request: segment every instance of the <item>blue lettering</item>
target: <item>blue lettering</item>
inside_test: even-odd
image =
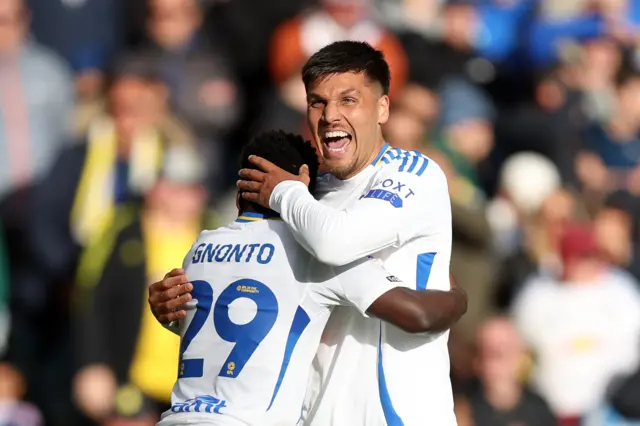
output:
[[[275,249],[275,247],[271,244],[265,244],[260,247],[260,249],[257,258],[258,263],[262,264],[266,264],[270,262],[273,256]],[[265,260],[263,256],[264,252],[268,249],[269,251],[268,255],[266,255],[266,259]]]
[[[227,262],[230,262],[233,256],[234,257],[235,255],[235,262],[240,262],[247,247],[247,245],[240,246],[239,244],[236,244],[230,252],[228,257],[227,258]]]
[[[219,244],[214,247],[213,248],[213,244],[209,243],[206,248],[203,254],[203,257],[202,262],[204,262],[204,257],[206,254],[207,258],[207,262],[212,262],[215,254],[220,245]]]
[[[409,193],[405,196],[405,199],[412,195],[416,195],[415,194],[411,189],[409,189]]]
[[[395,191],[401,192],[403,187],[407,186],[406,185],[399,182],[397,182],[397,186],[392,189]]]
[[[246,262],[248,263],[251,259],[253,253],[256,247],[260,246],[260,244],[251,244],[247,246],[250,248],[250,249],[247,255]]]
[[[402,200],[399,195],[392,192],[380,189],[372,189],[362,198],[368,198],[377,199],[389,202],[393,207],[397,208],[401,208],[403,204]]]
[[[192,262],[193,264],[198,263],[200,262],[202,254],[202,250],[205,245],[203,242],[202,244],[198,245],[195,252],[194,253],[194,257],[193,255]]]
[[[389,187],[390,186],[394,183],[393,180],[389,179],[386,179],[386,180],[382,182],[381,186],[385,188]]]
[[[192,412],[203,412],[212,413],[212,412],[220,414],[220,409],[226,407],[226,401],[209,395],[204,395],[181,402],[174,403],[170,410],[175,413]]]
[[[216,257],[215,255],[215,260],[218,262],[222,262],[226,257],[231,249],[232,245],[230,244],[226,244],[219,248]],[[226,251],[222,252],[226,249]]]

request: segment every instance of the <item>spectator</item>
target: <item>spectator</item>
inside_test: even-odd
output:
[[[563,274],[560,279],[539,277],[531,280],[516,302],[513,312],[519,331],[534,352],[537,362],[533,377],[538,389],[547,400],[556,414],[567,424],[571,424],[603,403],[606,389],[611,379],[616,375],[632,371],[637,364],[639,355],[640,319],[640,294],[633,279],[610,266],[598,253],[594,232],[591,226],[573,224],[567,226],[560,244],[560,252],[563,265]]]
[[[427,86],[422,83],[410,81],[403,89],[392,105],[392,112],[388,121],[385,126],[385,135],[392,145],[409,151],[416,150],[424,150],[427,134],[432,130],[437,120],[439,108],[439,100],[437,94],[433,88]]]
[[[595,228],[598,245],[605,258],[614,265],[629,272],[640,282],[640,254],[637,249],[637,242],[638,230],[635,221],[638,209],[638,202],[634,197],[625,192],[617,192],[612,194],[606,199],[602,208],[595,216]]]
[[[0,199],[13,190],[26,186],[43,175],[67,140],[70,134],[73,97],[73,90],[70,72],[59,57],[29,38],[29,15],[23,0],[5,0],[0,3],[0,169]]]
[[[405,83],[407,72],[406,58],[403,48],[393,34],[370,19],[371,7],[371,0],[321,0],[319,8],[304,13],[282,23],[275,31],[271,38],[269,54],[269,67],[271,79],[275,86],[275,92],[270,95],[261,120],[261,128],[279,128],[296,133],[300,133],[310,138],[305,121],[306,101],[304,86],[300,78],[300,72],[304,63],[315,51],[335,41],[346,39],[365,41],[382,51],[389,64],[392,76],[390,90],[390,96],[397,96]]]
[[[468,310],[457,326],[467,339],[474,339],[476,326],[490,315],[493,308],[492,296],[494,291],[495,257],[493,252],[491,231],[486,215],[486,196],[480,184],[478,173],[478,166],[488,155],[493,146],[493,129],[492,122],[494,110],[484,94],[474,87],[462,80],[453,80],[443,89],[441,103],[441,134],[432,143],[434,149],[431,154],[444,170],[448,178],[452,204],[453,238],[451,264],[452,272],[462,287],[469,293],[470,302]]]
[[[606,123],[595,123],[588,129],[585,140],[584,150],[577,159],[576,166],[576,171],[586,190],[600,194],[616,190],[628,190],[636,194],[640,194],[640,140],[638,136],[640,129],[640,105],[638,101],[640,94],[640,73],[632,70],[623,69],[619,74],[616,84],[617,88],[615,111],[608,119]]]
[[[179,339],[165,330],[155,320],[146,303],[147,289],[139,283],[151,283],[161,278],[167,270],[179,265],[202,228],[209,229],[216,226],[205,213],[204,166],[196,152],[183,148],[171,148],[167,153],[162,177],[146,195],[141,210],[134,205],[123,206],[117,210],[115,220],[116,226],[97,244],[91,247],[84,255],[79,276],[78,300],[83,302],[76,306],[77,347],[81,368],[74,380],[74,395],[81,409],[93,419],[139,418],[140,425],[154,425],[162,412],[169,408],[170,396],[175,379],[178,360]],[[122,304],[122,294],[128,294],[132,303]],[[117,318],[113,317],[114,308],[120,312]]]
[[[488,208],[488,217],[492,230],[496,247],[502,261],[497,281],[497,304],[500,309],[509,308],[514,298],[518,295],[522,286],[531,275],[537,274],[554,277],[560,272],[561,267],[557,251],[559,232],[566,221],[572,220],[579,210],[579,204],[574,196],[568,191],[561,188],[560,173],[550,160],[538,154],[530,152],[521,152],[508,158],[502,166],[500,173],[499,192]]]
[[[235,80],[234,72],[226,54],[215,40],[211,40],[202,28],[203,12],[197,0],[148,0],[147,30],[149,42],[125,54],[125,61],[132,72],[155,73],[168,88],[170,105],[177,117],[182,120],[195,132],[202,151],[207,157],[212,165],[211,170],[216,176],[225,175],[222,171],[226,166],[224,139],[237,123],[242,111],[240,89]]]
[[[83,64],[96,63],[96,59],[101,64],[106,65],[113,55],[123,47],[125,36],[125,9],[124,2],[105,0],[59,1],[35,0],[27,0],[32,13],[32,32],[37,39],[66,59],[68,63],[78,65],[82,69],[88,69]],[[104,70],[101,66],[96,70]]]
[[[480,387],[468,397],[474,425],[509,426],[515,424],[525,424],[529,426],[557,426],[556,420],[546,403],[542,398],[522,385],[524,367],[526,367],[527,355],[524,346],[511,322],[506,318],[495,317],[489,320],[480,326],[478,334],[478,347],[477,368],[480,381]]]
[[[11,365],[4,363],[0,363],[0,424],[16,426],[44,426],[44,420],[42,415],[36,407],[29,403],[22,401],[26,390],[23,377]]]
[[[398,93],[405,83],[407,65],[404,51],[392,33],[376,24],[370,19],[371,7],[371,0],[322,0],[321,8],[283,23],[275,32],[272,38],[270,53],[271,60],[270,67],[272,78],[276,85],[280,85],[291,79],[299,80],[299,73],[305,61],[316,51],[332,42],[345,39],[365,41],[383,52],[391,70],[392,78],[390,91],[392,96]],[[301,91],[303,100],[305,91]]]
[[[84,247],[101,234],[108,225],[113,213],[113,206],[132,199],[154,183],[167,136],[159,132],[158,128],[164,113],[163,99],[148,78],[124,73],[116,78],[109,92],[109,115],[94,120],[87,137],[87,143],[71,146],[61,154],[47,178],[38,190],[36,202],[37,208],[48,211],[48,215],[34,218],[38,244],[34,244],[36,254],[52,277],[60,277],[72,271],[80,247]],[[180,144],[184,141],[167,141]]]

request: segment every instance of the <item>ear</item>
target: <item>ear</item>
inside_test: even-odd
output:
[[[378,101],[378,124],[382,125],[388,121],[389,115],[389,107],[390,103],[388,95],[383,94]]]

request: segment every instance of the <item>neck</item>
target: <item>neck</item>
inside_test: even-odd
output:
[[[249,213],[263,215],[266,217],[274,217],[279,216],[278,213],[270,209],[267,209],[261,206],[257,205],[253,203],[243,203],[245,204],[240,206],[238,213],[239,216]]]
[[[500,411],[508,411],[514,408],[519,403],[522,393],[522,389],[519,383],[512,381],[504,381],[506,382],[488,383],[483,383],[484,396],[491,406]]]

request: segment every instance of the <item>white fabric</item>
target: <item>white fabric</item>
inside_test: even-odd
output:
[[[603,401],[606,389],[614,375],[633,371],[637,364],[640,350],[640,297],[635,282],[625,274],[609,271],[597,283],[585,284],[557,283],[550,279],[537,278],[530,281],[514,306],[514,317],[518,328],[535,353],[537,364],[533,377],[534,382],[555,412],[565,416],[581,415],[597,408]]]
[[[181,343],[190,342],[182,351],[180,374],[172,393],[172,408],[164,414],[160,426],[173,426],[183,424],[245,425],[258,426],[295,425],[299,418],[312,362],[331,308],[339,304],[351,304],[364,313],[379,296],[399,285],[376,259],[363,259],[352,264],[334,269],[315,260],[295,242],[287,226],[282,221],[261,220],[245,223],[234,223],[217,231],[203,231],[184,260],[185,272],[194,286],[194,300],[187,304],[187,317],[180,322]],[[256,342],[255,350],[250,356],[232,355],[232,350],[247,351],[251,341]],[[191,375],[189,366],[199,359],[203,360],[199,372]],[[267,329],[262,333],[250,328],[256,325]],[[196,329],[200,319],[201,329]]]
[[[329,174],[324,176],[318,182],[319,202],[308,195],[300,184],[285,181],[275,188],[270,201],[271,206],[291,228],[297,241],[323,262],[335,265],[343,264],[370,254],[384,261],[385,268],[415,289],[419,276],[429,289],[449,290],[449,267],[451,248],[451,210],[446,178],[438,165],[423,155],[391,148],[382,157],[379,165],[371,165],[353,178],[341,182]],[[326,327],[314,364],[314,372],[309,383],[303,418],[306,426],[385,425],[421,426],[428,424],[443,426],[456,426],[449,375],[448,332],[438,335],[411,335],[378,320],[363,318],[351,309],[338,307],[333,312]],[[419,273],[418,260],[424,253],[436,253],[427,282],[424,272]]]

